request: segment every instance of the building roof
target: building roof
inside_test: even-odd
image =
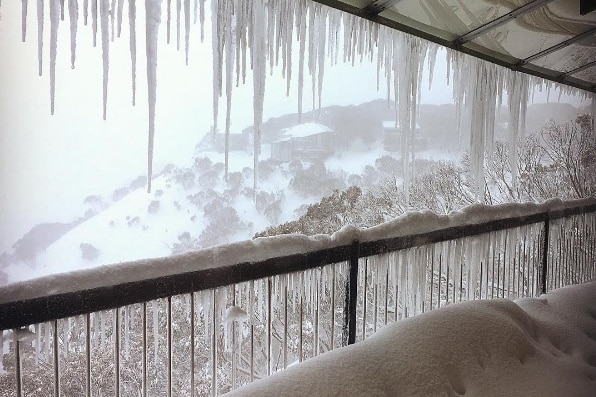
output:
[[[302,138],[311,136],[326,132],[331,132],[332,130],[328,127],[322,124],[313,122],[299,124],[285,129],[282,132],[283,137],[280,139],[283,140],[290,138]]]

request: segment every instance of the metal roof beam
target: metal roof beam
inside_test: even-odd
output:
[[[402,0],[374,0],[362,9],[364,12],[370,15],[377,15],[382,12],[389,8],[390,8]]]
[[[582,33],[560,43],[530,56],[520,61],[518,65],[522,66],[532,61],[545,56],[553,52],[557,51],[574,43],[596,33],[596,28],[592,28]]]
[[[592,67],[596,65],[596,60],[591,62],[590,62],[574,69],[567,72],[561,74],[560,77],[564,77],[575,74],[588,68]]]
[[[454,40],[454,46],[460,46],[469,41],[473,40],[479,36],[497,28],[520,16],[525,14],[535,9],[543,6],[554,0],[535,0],[516,9],[470,31]]]

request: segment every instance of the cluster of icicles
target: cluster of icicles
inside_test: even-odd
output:
[[[306,72],[310,78],[313,108],[320,107],[326,59],[331,59],[331,63],[364,61],[377,62],[377,89],[383,79],[386,83],[388,99],[393,98],[396,105],[396,122],[401,126],[404,139],[402,158],[410,159],[415,155],[411,150],[421,88],[421,78],[426,60],[431,71],[429,86],[439,45],[325,6],[310,0],[211,0],[213,71],[213,106],[214,130],[216,132],[220,97],[226,97],[225,139],[226,143],[225,162],[226,176],[228,167],[228,147],[233,87],[245,82],[247,71],[251,71],[254,91],[254,173],[258,173],[260,140],[267,69],[281,64],[288,91],[295,67],[292,63],[293,44],[298,41],[298,114],[302,112]],[[525,112],[530,94],[537,89],[551,89],[554,84],[561,94],[592,95],[592,109],[596,114],[595,95],[567,86],[563,86],[501,67],[455,51],[447,50],[448,82],[451,78],[459,120],[470,120],[470,157],[476,180],[476,196],[480,202],[484,197],[483,169],[486,155],[491,153],[494,136],[495,114],[502,103],[503,93],[507,92],[510,117],[510,144],[513,178],[515,182],[515,150],[524,128]],[[125,0],[82,0],[83,23],[87,25],[89,8],[95,47],[99,20],[103,57],[103,116],[105,120],[108,86],[109,54],[110,40],[121,33]],[[145,0],[145,7],[149,136],[148,141],[148,179],[150,192],[155,126],[156,82],[158,30],[162,15],[162,0]],[[50,81],[51,111],[54,112],[55,70],[57,47],[57,30],[67,7],[70,23],[72,68],[75,64],[77,26],[79,21],[79,0],[48,0],[50,16]],[[191,0],[167,0],[167,40],[169,44],[173,6],[176,12],[176,44],[180,48],[182,22],[184,26],[185,51],[187,64],[191,26]],[[132,102],[134,106],[136,83],[136,1],[128,0],[132,83]],[[37,0],[39,72],[41,76],[44,20],[44,0]],[[193,20],[195,25],[199,14],[201,41],[204,35],[205,0],[193,0]],[[404,187],[407,193],[414,162],[404,161]],[[26,35],[27,0],[22,0],[22,40]]]

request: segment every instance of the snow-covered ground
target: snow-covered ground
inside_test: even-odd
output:
[[[245,386],[226,395],[233,396],[448,396],[594,396],[596,392],[596,280],[585,284],[562,288],[536,298],[513,301],[501,300],[462,302],[388,325],[365,341],[327,353]]]

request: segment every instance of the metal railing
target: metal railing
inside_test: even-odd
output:
[[[312,251],[229,265],[177,273],[54,293],[0,303],[0,328],[5,339],[3,357],[4,373],[0,374],[0,395],[32,396],[113,395],[137,396],[170,395],[196,396],[220,394],[332,349],[364,339],[389,322],[463,300],[535,296],[547,290],[592,279],[596,269],[596,203],[592,200],[570,205],[530,211],[521,216],[499,217],[481,222],[439,227],[421,233],[341,244]],[[238,252],[237,260],[242,261],[242,244],[232,245]]]

